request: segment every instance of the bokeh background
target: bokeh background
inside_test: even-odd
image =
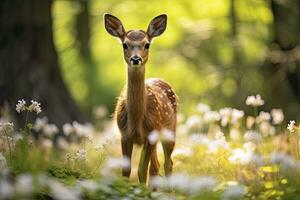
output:
[[[103,13],[110,13],[120,18],[126,29],[146,29],[151,19],[165,12],[168,16],[168,25],[165,33],[154,41],[150,49],[150,56],[146,68],[146,77],[159,77],[169,82],[174,88],[180,98],[180,112],[188,114],[194,113],[195,104],[202,101],[215,109],[228,106],[246,110],[245,101],[247,96],[260,93],[266,103],[262,109],[282,108],[288,118],[299,119],[300,100],[300,1],[288,0],[158,0],[151,1],[118,0],[15,0],[13,1],[0,1],[0,104],[13,109],[18,99],[34,99],[41,102],[45,114],[53,122],[59,125],[74,120],[82,121],[91,120],[92,112],[100,105],[105,105],[112,114],[117,97],[125,83],[126,77],[126,68],[123,58],[122,45],[105,31],[103,20]]]

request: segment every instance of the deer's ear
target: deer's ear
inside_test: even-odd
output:
[[[120,20],[116,17],[112,15],[108,14],[104,14],[104,21],[105,27],[108,33],[112,35],[113,36],[120,38],[121,40],[123,39],[125,34],[125,30]]]
[[[149,35],[150,39],[151,39],[160,35],[165,31],[167,23],[167,16],[165,13],[154,18],[150,23],[147,30],[147,34]]]

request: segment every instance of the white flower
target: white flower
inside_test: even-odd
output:
[[[34,190],[33,185],[33,178],[31,174],[22,174],[18,176],[16,182],[16,189],[17,193],[25,195],[29,194]]]
[[[217,183],[215,179],[215,178],[207,176],[201,176],[203,177],[198,177],[193,180],[190,186],[189,191],[191,193],[198,193],[211,191],[215,188]]]
[[[153,145],[157,143],[159,139],[159,132],[156,130],[155,130],[151,131],[152,132],[148,135],[148,139],[151,145],[152,144]]]
[[[56,125],[54,124],[46,124],[44,128],[43,129],[44,134],[49,137],[51,137],[55,135],[59,131]]]
[[[41,104],[36,101],[32,100],[31,99],[31,104],[28,108],[29,111],[32,112],[36,112],[38,114],[42,111],[41,108],[40,104],[41,106]]]
[[[264,101],[258,93],[256,96],[248,96],[246,100],[246,105],[247,105],[251,106],[256,107],[264,105]]]
[[[219,131],[220,132],[217,132],[215,137],[216,139],[220,139],[225,140],[225,136],[223,132]]]
[[[34,127],[35,131],[40,131],[44,129],[48,122],[48,118],[46,117],[42,117],[44,118],[37,118],[35,122]]]
[[[208,145],[208,152],[215,153],[220,149],[228,149],[229,147],[227,142],[223,139],[219,139],[211,141]]]
[[[226,126],[230,121],[232,113],[232,108],[226,108],[228,107],[224,108],[223,108],[219,110],[219,112],[221,116],[221,124],[222,126]]]
[[[187,148],[176,148],[172,154],[172,157],[181,156],[188,156],[192,155],[192,153],[191,149]]]
[[[63,133],[67,136],[69,136],[73,131],[74,133],[74,128],[73,127],[70,123],[67,123],[63,124],[63,128],[62,126],[63,130]]]
[[[295,121],[293,120],[291,120],[288,125],[287,128],[291,133],[294,132],[295,125]]]
[[[258,132],[250,130],[251,131],[246,131],[246,133],[244,135],[244,140],[248,142],[252,142],[256,144],[261,142],[262,138],[260,134]]]
[[[7,164],[6,159],[2,154],[1,152],[0,155],[0,168],[1,172],[2,170],[7,168]]]
[[[165,141],[175,141],[175,133],[172,131],[168,129],[164,128],[161,130],[162,134],[162,140]]]
[[[229,185],[225,190],[222,196],[222,200],[234,200],[241,199],[243,197],[246,192],[244,187],[239,185]]]
[[[257,117],[257,119],[256,119],[258,123],[265,122],[263,121],[268,121],[272,118],[271,117],[270,113],[262,111],[261,111]]]
[[[154,177],[150,177],[149,184],[151,187],[156,188],[166,188],[167,186],[167,179],[163,177],[159,176],[152,176]]]
[[[174,175],[167,177],[167,184],[168,188],[172,188],[177,189],[183,191],[188,191],[190,187],[189,188],[190,184],[190,180],[189,177],[183,174],[174,174]]]
[[[51,180],[49,184],[50,192],[52,198],[59,200],[65,200],[67,199],[78,200],[82,199],[80,197],[80,191],[73,190],[66,187],[62,184],[56,181],[52,180]]]
[[[18,100],[18,103],[16,105],[16,111],[19,113],[26,110],[26,102],[23,98],[22,100]]]
[[[231,122],[232,124],[236,124],[240,119],[244,117],[244,111],[239,110],[235,109],[232,109],[232,111],[231,116],[232,114],[231,118]]]
[[[13,187],[8,181],[4,179],[0,179],[0,199],[13,199],[11,198],[13,195]]]
[[[279,164],[283,170],[298,169],[299,167],[299,163],[290,156],[284,153],[280,152],[275,152],[270,155],[270,162],[273,164]]]
[[[271,112],[273,124],[277,125],[280,124],[281,124],[284,119],[284,115],[282,110],[280,109],[272,109]]]
[[[84,125],[79,123],[75,121],[72,123],[75,130],[76,135],[79,137],[87,137],[93,134],[94,132],[93,126],[90,124],[84,124]]]
[[[263,165],[263,161],[262,157],[257,154],[254,153],[249,151],[248,152],[238,148],[233,150],[232,149],[232,154],[229,158],[229,161],[236,164],[240,164],[245,165],[250,164]]]
[[[10,122],[0,122],[0,133],[5,132],[7,133],[8,132],[12,131],[14,126],[14,124]]]
[[[93,112],[92,110],[94,116],[99,119],[104,117],[108,114],[108,110],[106,106],[104,105],[99,105],[101,106],[97,106],[93,108]]]
[[[198,103],[197,105],[197,109],[199,113],[203,114],[209,111],[210,111],[210,107],[206,104],[202,103]]]
[[[98,187],[97,183],[91,180],[82,180],[78,182],[78,186],[83,189],[85,190],[92,191],[92,192],[96,191]]]
[[[206,112],[205,112],[203,117],[204,121],[208,123],[218,121],[220,120],[220,114],[216,111],[208,111]]]
[[[131,160],[127,157],[124,157],[120,159],[116,158],[109,158],[106,164],[106,166],[110,169],[118,169],[120,168],[129,169],[131,164],[130,161]]]
[[[86,160],[87,156],[87,153],[85,149],[79,149],[78,151],[77,149],[76,155],[76,159],[79,160],[83,161]]]
[[[69,146],[69,145],[65,138],[61,136],[59,136],[57,140],[57,144],[60,149],[67,150]]]
[[[210,142],[209,137],[208,139],[207,135],[201,134],[191,134],[189,138],[192,144],[193,143],[199,145],[208,145]]]
[[[45,149],[51,149],[53,147],[53,143],[52,140],[48,139],[42,139],[41,142],[42,147]]]
[[[249,142],[247,142],[243,144],[243,148],[248,152],[255,152],[256,148],[257,145],[255,143]]]
[[[197,115],[193,115],[189,116],[186,122],[186,125],[189,127],[187,128],[191,128],[200,127],[202,124],[202,120],[201,116]]]

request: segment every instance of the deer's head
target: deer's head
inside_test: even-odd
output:
[[[167,22],[167,15],[163,14],[156,17],[151,21],[148,27],[147,31],[139,30],[133,30],[125,31],[121,21],[116,17],[109,14],[105,14],[104,17],[105,27],[108,33],[117,38],[122,42],[124,52],[124,56],[125,60],[129,67],[138,67],[144,65],[147,61],[150,44],[153,38],[159,36],[165,31]]]

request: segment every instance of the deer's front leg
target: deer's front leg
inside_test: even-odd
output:
[[[156,145],[151,145],[147,140],[144,145],[142,151],[139,164],[138,171],[138,175],[140,183],[146,183],[147,179],[148,167],[151,156],[152,153],[155,146]]]
[[[127,168],[123,167],[122,171],[122,175],[128,177],[130,176],[131,170],[131,159],[133,147],[133,143],[127,139],[126,138],[122,138],[121,141],[122,150],[122,154],[124,159],[128,158],[130,162],[130,164],[129,168]]]

